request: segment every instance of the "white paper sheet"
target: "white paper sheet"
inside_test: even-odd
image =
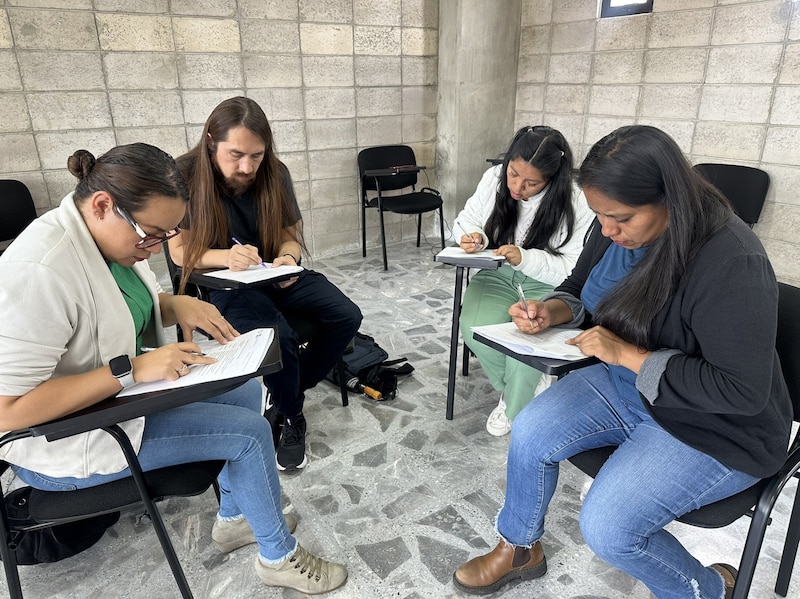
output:
[[[531,335],[521,332],[513,322],[473,327],[472,328],[473,333],[477,333],[510,349],[519,354],[553,358],[565,360],[578,360],[586,357],[577,346],[564,344],[566,340],[576,337],[581,331],[577,329],[564,329],[550,328],[540,333]]]
[[[274,338],[274,329],[261,328],[245,333],[224,345],[213,340],[197,342],[203,353],[218,360],[214,364],[193,365],[189,367],[190,372],[174,381],[161,381],[137,383],[120,391],[117,397],[122,397],[163,390],[190,386],[200,383],[237,377],[255,372],[261,365]]]
[[[298,273],[304,270],[302,266],[281,265],[273,268],[270,263],[265,263],[265,266],[259,265],[251,265],[247,270],[239,271],[235,271],[228,269],[218,270],[204,273],[204,276],[208,276],[223,279],[236,281],[244,283],[254,283],[268,280],[285,275]]]
[[[468,253],[458,246],[449,246],[440,251],[436,256],[437,259],[441,257],[464,259],[472,258],[484,260],[490,259],[502,262],[506,260],[505,256],[497,256],[493,254],[493,250],[489,249],[485,249],[478,252]]]

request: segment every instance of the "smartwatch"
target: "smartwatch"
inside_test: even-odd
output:
[[[126,388],[136,383],[135,382],[132,372],[132,364],[128,355],[121,355],[112,359],[109,364],[113,376],[117,378],[122,386],[122,388]]]

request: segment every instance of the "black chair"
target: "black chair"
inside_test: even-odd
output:
[[[0,180],[0,245],[11,241],[25,229],[37,216],[35,206],[30,192],[25,184],[16,180]],[[1,255],[4,249],[0,249]]]
[[[289,325],[298,337],[301,352],[314,336],[315,331],[313,323],[296,315],[287,315],[286,319]],[[168,244],[165,240],[162,245],[168,270],[173,288],[173,293],[177,293],[180,288],[182,269],[171,258]],[[346,366],[341,355],[336,364],[342,405],[346,407],[350,404],[347,384]],[[190,279],[184,293],[208,302],[208,294],[206,288]],[[183,339],[182,332],[178,326],[177,335],[179,341]]]
[[[771,512],[782,490],[794,478],[800,478],[800,434],[799,430],[791,445],[785,464],[776,474],[737,494],[681,516],[678,520],[683,523],[704,528],[719,528],[729,525],[745,514],[752,518],[739,567],[739,572],[733,592],[732,599],[746,599],[751,585],[767,526],[771,523]],[[781,283],[776,347],[794,407],[794,421],[800,422],[800,288]],[[800,538],[800,492],[796,491],[775,587],[775,593],[786,598]],[[589,476],[594,477],[616,448],[604,447],[583,452],[572,457],[568,460]]]
[[[758,168],[736,165],[712,163],[701,163],[692,167],[721,191],[729,201],[737,215],[752,228],[759,218],[770,186],[770,178],[766,172]]]
[[[21,534],[28,530],[43,529],[142,506],[150,517],[160,544],[183,598],[189,599],[193,597],[162,518],[155,502],[171,497],[199,495],[213,485],[219,499],[216,479],[223,466],[224,461],[206,461],[177,465],[143,473],[130,440],[117,423],[214,396],[237,387],[256,375],[263,375],[281,368],[278,343],[274,343],[262,366],[255,374],[201,384],[191,388],[157,392],[120,399],[110,399],[60,419],[7,433],[0,438],[0,447],[14,441],[30,437],[42,436],[52,441],[100,428],[114,438],[124,455],[132,475],[114,482],[74,491],[44,491],[32,489],[28,499],[28,522],[9,521],[5,501],[0,500],[0,555],[2,559],[10,598],[19,599],[23,597],[15,552]],[[0,461],[0,473],[8,468],[8,463]],[[6,495],[0,487],[0,499]]]
[[[417,191],[418,173],[427,167],[417,165],[413,149],[405,145],[389,145],[367,148],[358,153],[358,162],[361,202],[362,257],[366,257],[366,208],[376,208],[379,214],[384,270],[388,270],[384,217],[384,212],[388,211],[400,214],[415,214],[417,219],[417,248],[420,245],[422,214],[438,210],[440,219],[441,246],[444,250],[445,236],[441,194],[433,188],[424,187]],[[406,189],[404,193],[384,195],[386,191],[395,192]],[[371,192],[375,192],[375,197],[369,197]]]

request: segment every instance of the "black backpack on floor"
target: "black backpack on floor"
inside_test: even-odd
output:
[[[342,357],[345,364],[347,380],[345,381],[349,390],[357,392],[363,392],[377,400],[394,399],[397,391],[398,377],[410,374],[414,371],[414,367],[404,357],[388,361],[388,353],[376,343],[373,337],[357,332],[355,337],[345,350]],[[330,381],[338,385],[338,371],[336,367],[325,377]],[[372,394],[370,390],[377,392]]]
[[[99,541],[107,529],[116,523],[121,515],[118,511],[89,518],[41,529],[12,533],[16,560],[19,565],[29,565],[56,562],[84,551]],[[4,500],[10,527],[21,526],[31,526],[37,523],[29,518],[28,504],[32,488],[26,486],[14,490],[4,496]]]

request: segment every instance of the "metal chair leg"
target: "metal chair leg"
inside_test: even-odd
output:
[[[348,394],[345,364],[341,356],[340,357],[337,363],[339,384],[341,393],[342,405],[345,407],[349,405],[349,398]]]
[[[784,546],[782,554],[775,586],[775,592],[779,595],[783,597],[787,596],[793,568],[794,566],[800,541],[800,489],[796,489],[794,500]]]
[[[186,599],[193,599],[193,596],[170,539],[160,512],[149,494],[142,470],[129,439],[118,425],[102,428],[113,436],[122,449],[128,463],[131,473],[144,505],[146,512],[150,514],[153,526],[182,597]]]
[[[443,250],[445,247],[444,223],[443,210],[442,206],[437,210],[439,211],[440,223],[441,246]]]

